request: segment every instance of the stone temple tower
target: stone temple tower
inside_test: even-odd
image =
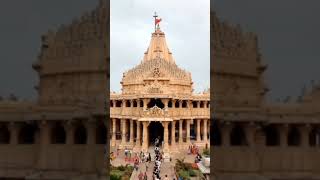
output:
[[[109,54],[109,48],[107,47],[109,26],[107,14],[107,6],[105,1],[101,0],[99,6],[92,11],[75,20],[69,25],[62,25],[56,32],[48,31],[42,38],[42,42],[41,51],[36,62],[33,64],[33,68],[38,72],[39,78],[39,83],[36,87],[39,95],[39,104],[44,105],[93,105],[97,104],[101,105],[105,99],[107,88],[107,71],[109,63],[107,62]]]

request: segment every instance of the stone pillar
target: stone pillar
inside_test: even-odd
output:
[[[287,147],[288,145],[288,132],[289,128],[288,124],[284,124],[277,127],[279,128],[278,131],[280,134],[280,146],[283,147]]]
[[[200,108],[200,101],[197,101],[197,108]]]
[[[85,122],[85,126],[87,130],[87,144],[89,145],[93,145],[95,144],[96,136],[96,125],[94,120],[92,119],[88,119],[86,123]]]
[[[203,138],[203,140],[206,144],[208,140],[207,122],[209,120],[205,119],[203,120],[204,124],[204,128],[203,132],[204,130],[203,135],[204,133]]]
[[[123,99],[121,104],[122,108],[121,106],[122,110],[125,108],[126,104],[126,100]]]
[[[187,133],[186,131],[186,140],[187,144],[190,144],[190,121],[192,120],[188,119],[186,121],[187,126],[186,129]]]
[[[169,122],[165,121],[162,123],[164,127],[164,152],[168,152],[169,151],[168,140],[168,123]]]
[[[137,135],[136,142],[136,146],[140,147],[141,146],[141,142],[140,138],[141,136],[140,132],[141,132],[140,126],[140,122],[138,121],[136,121],[137,125],[137,130],[136,128]]]
[[[123,149],[126,143],[126,126],[125,122],[126,124],[126,119],[121,119],[122,128],[121,143],[121,147],[123,147]]]
[[[230,133],[232,129],[232,124],[230,122],[226,122],[223,126],[222,124],[221,130],[222,138],[222,145],[225,146],[230,146]]]
[[[183,139],[182,134],[183,136],[182,131],[183,120],[179,120],[179,144],[182,145],[183,143]]]
[[[301,146],[304,147],[309,147],[309,135],[311,128],[309,124],[306,124],[301,126],[300,125],[299,130],[301,134]]]
[[[17,145],[18,143],[18,136],[20,128],[20,125],[14,122],[10,122],[9,126],[10,134],[10,144],[13,145]]]
[[[94,118],[90,117],[89,117],[85,123],[85,127],[87,131],[87,137],[86,150],[86,154],[84,154],[84,158],[85,160],[83,164],[83,172],[93,172],[96,170],[95,149],[93,148],[95,144],[96,140],[96,121]],[[109,132],[108,134],[110,134]]]
[[[70,145],[73,144],[74,144],[74,128],[73,124],[71,120],[67,121],[64,125],[64,128],[66,132],[66,144]]]
[[[143,138],[142,147],[142,151],[147,152],[148,150],[148,132],[147,125],[148,127],[148,122],[144,121],[143,124]]]
[[[130,119],[130,144],[132,144],[133,146],[134,140],[133,142],[134,138],[133,127],[133,123],[134,123],[132,119]]]
[[[197,119],[197,132],[196,136],[197,142],[201,142],[200,129],[201,123],[201,119]]]
[[[247,142],[250,147],[254,147],[255,145],[255,134],[256,128],[254,123],[249,123],[248,125],[247,123],[244,129],[245,129],[245,134]]]
[[[168,109],[168,105],[169,99],[163,99],[164,107],[164,109]]]
[[[131,110],[134,106],[133,107],[134,101],[133,99],[130,99],[130,106]]]
[[[38,158],[37,167],[40,169],[46,169],[47,165],[47,161],[48,155],[47,157],[48,151],[48,144],[50,144],[50,128],[48,122],[44,120],[41,120],[38,125],[40,130],[40,150],[38,154]]]
[[[148,99],[143,99],[143,110],[145,111],[147,108]]]
[[[176,99],[172,99],[172,108],[175,108]]]
[[[112,120],[113,125],[112,130],[112,138],[111,143],[112,145],[110,146],[115,146],[116,144],[116,120],[114,117]]]
[[[175,143],[176,145],[175,140],[175,123],[177,122],[173,121],[171,123],[171,145],[174,149]]]
[[[179,101],[179,108],[182,108],[182,102],[184,101],[180,100]]]

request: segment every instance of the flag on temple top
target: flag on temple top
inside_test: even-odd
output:
[[[159,19],[155,19],[155,24],[159,24],[162,19],[161,18]]]

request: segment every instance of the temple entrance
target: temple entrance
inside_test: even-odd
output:
[[[164,129],[161,123],[160,122],[152,121],[149,126],[148,128],[149,140],[149,145],[152,146],[153,146],[156,138],[159,137],[159,142],[161,143],[163,141]]]

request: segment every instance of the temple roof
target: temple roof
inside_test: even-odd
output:
[[[159,27],[158,27],[154,33],[152,33],[152,37],[148,48],[144,55],[143,62],[144,62],[159,58],[163,59],[171,63],[175,63],[174,58],[173,60],[172,54],[169,49],[167,45],[164,32],[161,31]]]

